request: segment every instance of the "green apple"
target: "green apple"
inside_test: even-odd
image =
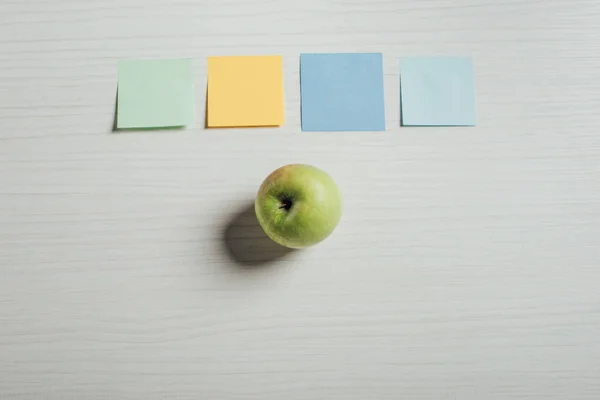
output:
[[[267,235],[275,242],[290,248],[304,248],[320,242],[331,234],[340,220],[342,208],[341,196],[337,186],[331,177],[323,171],[311,165],[297,164],[291,164],[277,169],[268,176],[259,188],[255,203],[255,210],[258,221]]]

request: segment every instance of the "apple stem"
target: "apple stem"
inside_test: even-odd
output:
[[[293,204],[291,200],[286,198],[285,198],[281,200],[281,206],[278,208],[283,209],[284,209],[287,211],[289,211],[292,207]]]

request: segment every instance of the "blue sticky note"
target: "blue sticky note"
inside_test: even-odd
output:
[[[476,110],[472,59],[463,57],[412,57],[401,60],[401,105],[402,125],[407,126],[476,126]]]
[[[301,108],[302,131],[385,131],[385,121],[382,56],[378,53],[356,53],[352,54],[341,53],[337,54],[300,54]]]

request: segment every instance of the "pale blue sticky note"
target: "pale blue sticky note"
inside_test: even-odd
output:
[[[336,53],[332,54],[300,54],[301,109],[302,131],[385,131],[385,121],[382,56],[378,53]]]
[[[117,128],[121,129],[142,128],[181,127],[193,122],[194,116],[194,94],[192,70],[192,63],[190,59],[169,59],[165,60],[135,60],[119,62],[118,85]]]
[[[412,57],[401,60],[401,117],[402,125],[409,126],[476,126],[476,110],[472,59],[464,57]]]

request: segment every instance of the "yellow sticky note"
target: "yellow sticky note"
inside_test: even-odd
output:
[[[208,89],[207,112],[207,127],[242,127],[265,126],[281,126],[284,121],[283,72],[281,56],[228,56],[224,57],[208,57]]]

